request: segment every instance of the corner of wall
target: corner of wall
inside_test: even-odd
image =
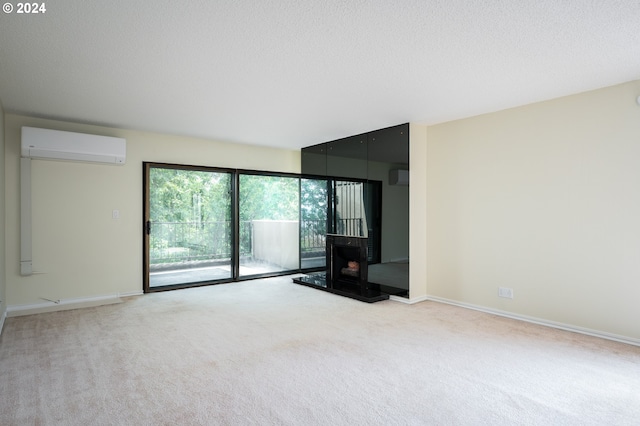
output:
[[[409,167],[410,171],[409,200],[409,221],[410,225],[409,250],[410,263],[409,278],[409,294],[411,300],[427,296],[427,272],[426,268],[427,260],[427,236],[426,231],[427,211],[426,198],[427,176],[426,172],[427,160],[427,126],[418,124],[410,123]]]
[[[5,116],[1,98],[0,101],[0,164],[2,164],[2,173],[0,173],[0,272],[0,335],[2,332],[7,309],[6,296],[6,285],[7,281],[6,274],[6,258],[5,254],[6,248],[5,239],[5,177],[4,170],[6,169],[5,164],[5,141],[4,122]]]

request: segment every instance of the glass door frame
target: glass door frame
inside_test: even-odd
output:
[[[296,269],[268,273],[240,276],[240,215],[239,208],[240,176],[244,174],[249,175],[294,178],[299,180],[303,177],[299,174],[238,169],[191,165],[153,162],[143,162],[143,224],[142,228],[143,238],[143,292],[147,293],[177,289],[234,282],[259,278],[286,275],[302,272],[299,258]],[[149,232],[150,210],[150,180],[149,171],[153,167],[183,170],[188,170],[231,174],[231,225],[232,231],[231,240],[232,244],[231,253],[231,277],[227,279],[161,286],[150,286],[149,278],[150,266],[150,249]],[[300,208],[300,200],[298,200],[298,208]]]
[[[300,181],[302,177],[298,174],[270,172],[247,170],[237,170],[236,179],[236,184],[237,216],[235,220],[235,224],[238,228],[236,234],[238,243],[236,247],[238,251],[236,258],[237,274],[234,281],[248,280],[257,278],[283,275],[287,275],[300,272],[300,224],[299,219],[301,206],[300,201]],[[247,184],[247,180],[242,177],[256,177],[273,178],[296,179],[295,185],[297,193],[297,210],[295,219],[299,221],[297,226],[298,238],[295,243],[298,245],[296,252],[298,257],[295,268],[291,269],[287,269],[278,262],[273,264],[283,268],[283,269],[259,273],[242,273],[240,268],[246,266],[243,262],[241,250],[241,237],[242,227],[240,207],[243,189],[242,189],[243,179]],[[252,242],[252,251],[251,256],[255,255]],[[252,229],[254,229],[255,224],[252,224]]]
[[[237,233],[234,227],[236,214],[236,183],[235,178],[237,170],[225,168],[152,162],[143,162],[143,292],[148,293],[222,283],[233,281],[236,276],[236,271],[234,267],[237,263],[236,244]],[[230,236],[231,246],[231,257],[230,261],[231,271],[231,277],[217,280],[210,280],[158,286],[150,286],[150,235],[153,225],[150,220],[151,207],[150,204],[150,170],[153,168],[172,169],[178,170],[207,172],[214,173],[229,174],[231,179],[230,186],[230,194],[231,198],[230,205],[230,214],[232,231]]]

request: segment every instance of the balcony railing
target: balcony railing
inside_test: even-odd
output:
[[[151,223],[150,246],[150,264],[156,264],[207,260],[230,259],[232,246],[230,221],[216,221],[214,222],[155,222]],[[248,247],[250,252],[250,232],[245,235],[241,235],[241,252]]]
[[[150,264],[154,265],[187,262],[229,260],[232,254],[231,221],[212,221],[210,222],[155,222],[151,223],[150,246]],[[309,220],[301,222],[300,233],[300,244],[302,257],[309,257],[324,256],[325,246],[326,222],[322,220]],[[253,237],[253,222],[244,220],[240,225],[240,257],[252,257],[254,244]]]
[[[300,228],[300,237],[301,257],[305,258],[314,257],[324,257],[326,241],[326,220],[302,220]]]
[[[230,221],[212,221],[210,222],[155,222],[151,223],[150,246],[150,264],[154,265],[187,262],[230,260],[232,254],[232,234]],[[302,258],[321,257],[325,255],[326,237],[326,220],[303,220],[300,225],[300,250]],[[241,221],[240,226],[240,257],[253,257],[253,248],[256,242],[252,240],[254,234],[252,221]],[[361,219],[341,219],[336,225],[336,232],[340,234],[361,236],[363,229]]]

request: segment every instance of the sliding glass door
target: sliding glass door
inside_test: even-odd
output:
[[[240,243],[239,276],[244,277],[288,271],[297,271],[299,267],[299,178],[293,177],[239,173],[239,227]]]
[[[322,270],[326,262],[326,233],[369,237],[369,262],[379,262],[380,250],[380,182],[354,181],[307,177],[293,175],[144,162],[144,292],[225,282],[301,271]]]
[[[190,286],[199,283],[229,280],[233,275],[232,267],[233,262],[232,191],[232,176],[230,172],[179,166],[145,164],[145,204],[145,292],[153,288]]]

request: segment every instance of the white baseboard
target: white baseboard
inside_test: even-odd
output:
[[[413,304],[421,302],[428,300],[428,296],[424,296],[416,298],[410,299],[412,298],[407,298],[398,296],[390,295],[389,299],[393,301],[395,301],[407,304]]]
[[[420,299],[433,301],[443,303],[496,315],[527,322],[568,331],[619,342],[636,346],[640,346],[640,339],[633,338],[586,328],[571,325],[529,316],[522,315],[476,305],[456,301],[440,297],[428,295]]]
[[[45,300],[41,303],[21,305],[16,305],[8,306],[6,316],[12,317],[51,312],[99,306],[118,303],[122,302],[121,297],[125,297],[141,295],[141,292],[131,292],[129,293],[121,293],[110,295],[98,296],[82,298],[64,299],[54,301],[50,300]]]
[[[142,291],[137,291],[133,292],[119,293],[115,296],[120,297],[125,297],[140,296],[144,294]]]

